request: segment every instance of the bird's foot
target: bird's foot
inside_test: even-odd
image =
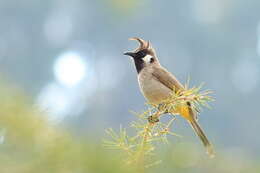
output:
[[[159,120],[158,116],[154,115],[152,115],[148,117],[148,122],[152,124],[159,122]]]

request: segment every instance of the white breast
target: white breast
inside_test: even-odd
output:
[[[172,92],[172,91],[153,77],[151,71],[148,71],[153,69],[143,69],[138,76],[138,78],[139,86],[144,96],[147,100],[147,101],[151,103],[158,104],[160,103],[168,97],[169,97]]]

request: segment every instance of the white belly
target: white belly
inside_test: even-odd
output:
[[[153,78],[152,77],[152,76],[139,75],[138,78],[139,86],[144,96],[147,100],[149,102],[155,104],[159,104],[164,100],[168,98],[172,92],[171,90],[157,80]]]

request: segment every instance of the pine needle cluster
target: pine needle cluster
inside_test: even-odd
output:
[[[173,92],[169,98],[164,101],[159,105],[156,105],[148,103],[147,106],[147,110],[141,113],[132,113],[138,117],[136,121],[130,123],[130,128],[134,129],[135,135],[128,135],[126,128],[121,127],[118,133],[111,128],[106,130],[106,133],[110,136],[110,140],[105,140],[104,143],[105,146],[111,149],[118,149],[122,151],[125,155],[125,160],[126,164],[137,166],[138,169],[144,169],[154,165],[160,163],[160,161],[154,161],[153,157],[152,157],[155,153],[156,144],[161,143],[168,143],[168,135],[180,137],[181,136],[172,131],[172,126],[175,119],[176,111],[178,107],[186,105],[188,101],[191,107],[199,113],[202,107],[209,107],[208,102],[214,100],[210,95],[212,92],[208,90],[204,91],[201,91],[202,85],[188,89],[188,87],[186,84],[185,90],[177,92]],[[165,123],[159,120],[164,116],[170,116]]]

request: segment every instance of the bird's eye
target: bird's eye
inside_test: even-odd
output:
[[[147,53],[144,51],[139,51],[138,53],[138,57],[143,58],[141,57],[145,57]]]
[[[150,61],[150,63],[153,63],[154,62],[154,58],[151,58]]]

